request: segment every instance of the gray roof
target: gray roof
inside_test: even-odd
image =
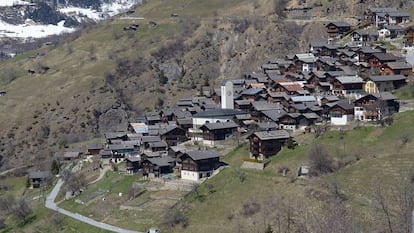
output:
[[[125,132],[108,132],[104,134],[106,139],[111,139],[118,138],[122,137],[127,136],[127,133]]]
[[[258,128],[264,130],[275,128],[279,127],[278,126],[276,122],[272,121],[270,122],[263,122],[257,123]]]
[[[232,122],[218,122],[216,123],[207,123],[202,126],[202,128],[204,127],[208,129],[209,130],[227,129],[233,128],[237,128],[239,126],[236,123]]]
[[[168,156],[164,156],[166,157],[158,157],[148,158],[143,161],[147,160],[153,164],[154,165],[158,165],[156,166],[163,167],[170,166],[170,163],[174,162],[174,159]]]
[[[255,135],[261,140],[267,140],[284,139],[288,139],[290,136],[289,132],[285,130],[277,130],[273,131],[262,131],[253,133],[253,135]]]
[[[382,93],[378,93],[372,94],[375,96],[380,99],[385,100],[395,100],[399,98],[395,96],[392,93],[388,92],[380,92]]]
[[[78,158],[80,156],[80,152],[64,152],[63,157],[66,158]]]
[[[252,89],[247,89],[242,92],[241,95],[256,95],[264,91],[263,90],[262,88],[250,88]]]
[[[332,24],[338,27],[348,27],[352,26],[348,23],[343,21],[339,21],[335,22],[331,22],[327,25]]]
[[[154,142],[161,141],[161,138],[158,136],[144,136],[141,138],[141,142],[143,143],[150,142]]]
[[[149,147],[153,148],[168,147],[167,143],[163,141],[160,141],[156,142],[152,142],[148,143]]]
[[[371,55],[371,56],[375,57],[380,60],[383,61],[395,61],[401,59],[401,57],[398,57],[392,54],[388,53],[375,53]]]
[[[381,76],[371,76],[369,79],[375,82],[381,82],[392,81],[396,81],[405,80],[406,78],[405,76],[401,75],[383,75]]]
[[[132,150],[134,149],[134,145],[132,144],[109,144],[108,147],[109,150],[121,150],[125,149]]]
[[[316,101],[316,98],[313,96],[292,96],[291,99],[293,102],[312,102]]]
[[[252,103],[253,108],[257,111],[273,110],[282,109],[282,106],[278,103],[270,103],[266,101],[256,101]]]
[[[262,114],[265,115],[265,116],[273,121],[277,122],[281,116],[282,116],[287,113],[283,110],[266,110],[268,111],[263,111]]]
[[[193,151],[188,151],[183,155],[187,155],[194,160],[202,160],[207,159],[220,157],[222,155],[215,150],[195,150]]]
[[[95,144],[88,144],[87,147],[88,150],[98,149],[102,149],[103,147],[103,145],[98,143],[93,143]]]
[[[391,68],[392,69],[411,69],[413,68],[412,65],[411,66],[408,62],[402,61],[404,62],[398,61],[394,62],[389,62],[385,64],[387,66]]]
[[[207,110],[193,115],[193,117],[198,118],[207,118],[223,116],[234,116],[239,114],[243,114],[244,112],[240,110],[230,109],[213,109],[211,110]]]
[[[339,82],[343,84],[358,83],[364,83],[363,79],[361,77],[357,76],[339,76],[341,77],[336,77],[336,78]]]
[[[351,102],[350,104],[349,101],[345,99],[346,100],[341,100],[331,105],[333,106],[331,108],[335,106],[338,106],[346,110],[349,110],[354,108],[354,104]]]
[[[305,63],[312,63],[316,62],[318,58],[313,55],[315,54],[310,53],[306,53],[304,54],[296,54],[295,57],[299,60]]]
[[[50,175],[49,171],[31,171],[33,172],[29,172],[29,178],[32,179],[46,179]]]
[[[319,119],[320,118],[317,114],[312,112],[313,113],[304,113],[302,114],[305,118],[310,119]]]

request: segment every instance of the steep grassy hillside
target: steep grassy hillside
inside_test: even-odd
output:
[[[389,212],[391,228],[395,232],[405,232],[403,227],[410,226],[410,218],[403,220],[404,206],[410,206],[413,197],[412,193],[413,187],[412,181],[414,164],[413,155],[414,144],[412,140],[414,136],[414,111],[396,114],[394,124],[387,127],[361,127],[348,131],[330,131],[315,140],[314,135],[299,136],[299,140],[308,143],[302,143],[294,150],[284,149],[275,157],[264,171],[240,170],[242,159],[248,157],[248,145],[241,146],[222,159],[230,166],[204,183],[198,190],[181,202],[176,209],[167,214],[175,216],[185,216],[174,227],[174,232],[264,232],[270,226],[274,232],[357,232],[355,228],[367,232],[390,232],[387,217],[382,208],[381,199]],[[310,163],[308,156],[310,149],[317,144],[323,146],[331,158],[339,164],[339,168],[336,172],[306,180],[295,178],[298,166]],[[172,222],[170,218],[164,216],[166,230]],[[282,176],[281,168],[287,169],[287,176]]]
[[[179,98],[193,95],[204,84],[204,91],[214,87],[224,78],[237,78],[245,72],[253,70],[267,58],[279,56],[298,50],[297,43],[300,33],[300,27],[290,23],[284,23],[275,12],[273,1],[265,0],[252,2],[243,0],[219,1],[203,1],[174,0],[170,1],[150,1],[138,9],[134,14],[121,16],[81,30],[77,33],[65,36],[56,44],[43,47],[1,63],[0,88],[7,91],[7,95],[0,98],[0,151],[2,157],[3,169],[23,163],[29,164],[47,161],[54,151],[68,144],[82,140],[100,137],[102,132],[115,129],[118,124],[122,125],[127,119],[154,107],[170,106]],[[124,30],[134,24],[140,25],[137,30]],[[156,26],[150,27],[150,22],[155,22]],[[29,74],[27,70],[33,70],[35,74]],[[176,13],[178,17],[171,16]]]

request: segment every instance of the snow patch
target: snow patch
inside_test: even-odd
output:
[[[31,3],[25,1],[19,0],[0,0],[0,7],[5,7],[21,5],[30,5]]]
[[[52,35],[58,35],[63,33],[67,33],[74,32],[75,28],[64,27],[64,21],[60,21],[57,25],[39,25],[35,24],[28,20],[25,24],[15,25],[9,24],[5,22],[0,20],[0,37],[28,38],[39,38],[46,37]]]
[[[58,9],[58,11],[69,16],[76,16],[77,19],[80,20],[84,17],[98,21],[127,11],[133,7],[136,4],[143,1],[133,0],[116,0],[111,3],[105,3],[101,5],[101,10],[97,11],[98,10],[84,8],[76,7],[71,6]]]

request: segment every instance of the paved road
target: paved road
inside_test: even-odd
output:
[[[57,195],[63,184],[64,183],[62,179],[59,179],[57,183],[50,194],[47,196],[45,204],[46,208],[56,211],[67,216],[83,222],[105,230],[122,233],[141,233],[143,232],[134,231],[117,227],[115,226],[96,221],[92,219],[79,214],[68,211],[57,206],[55,202],[54,201]]]

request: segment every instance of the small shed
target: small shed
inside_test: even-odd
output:
[[[50,174],[48,171],[33,171],[29,173],[28,177],[31,189],[32,188],[39,188],[46,183],[47,179],[49,178]]]

